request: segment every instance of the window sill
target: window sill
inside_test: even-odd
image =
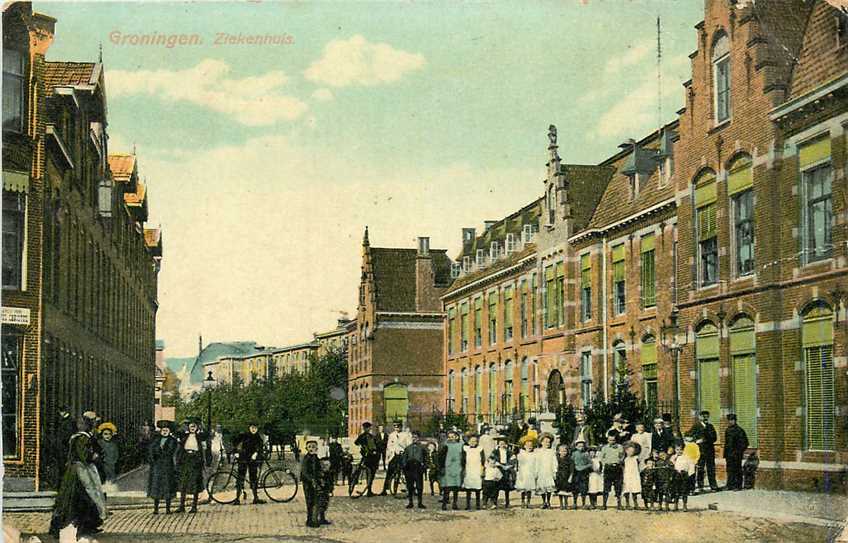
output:
[[[740,284],[744,283],[751,282],[755,279],[756,275],[755,273],[751,273],[741,276],[737,276],[733,278],[732,283],[736,284]]]
[[[725,120],[715,124],[708,132],[709,135],[712,135],[722,130],[726,127],[729,126],[732,120],[732,117],[727,118],[729,119],[725,119]]]
[[[716,282],[709,285],[703,286],[699,286],[696,291],[697,292],[708,292],[715,289],[718,289],[720,282]]]
[[[829,257],[823,258],[812,261],[805,262],[801,267],[802,270],[804,270],[812,268],[828,266],[832,266],[835,259],[831,256]]]

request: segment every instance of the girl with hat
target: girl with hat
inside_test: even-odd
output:
[[[501,472],[501,476],[497,484],[492,505],[497,508],[498,495],[502,490],[505,498],[504,507],[508,509],[510,505],[510,492],[512,489],[515,476],[515,456],[505,436],[501,435],[496,435],[495,439],[497,443],[497,447],[492,453],[490,457]]]
[[[99,434],[98,444],[102,452],[101,459],[99,466],[102,470],[101,477],[101,481],[106,485],[113,486],[117,473],[117,467],[120,453],[118,445],[114,440],[114,436],[117,432],[116,426],[111,422],[104,422],[98,426],[97,430]]]
[[[543,509],[551,509],[550,501],[552,494],[556,489],[556,476],[558,468],[558,463],[556,451],[553,447],[554,437],[548,433],[543,433],[540,438],[541,446],[536,452],[537,470],[537,476],[535,492],[543,498]]]
[[[625,455],[623,463],[623,487],[622,492],[624,495],[626,508],[630,509],[630,501],[631,495],[633,500],[633,508],[639,510],[638,497],[642,492],[640,469],[640,465],[638,453],[639,445],[633,442],[627,442],[624,447]]]
[[[521,492],[522,507],[529,508],[533,492],[536,488],[538,473],[538,456],[535,451],[535,439],[522,439],[522,449],[517,456],[517,472],[515,485],[515,489]]]
[[[174,458],[178,443],[172,435],[172,422],[161,420],[156,423],[159,430],[159,436],[150,440],[147,452],[148,463],[150,467],[148,481],[147,496],[154,499],[154,515],[158,514],[161,499],[165,501],[166,514],[171,514],[171,502],[176,492],[176,476]]]

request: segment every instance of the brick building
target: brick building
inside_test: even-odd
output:
[[[549,410],[563,401],[585,407],[598,395],[609,398],[615,387],[629,387],[653,407],[672,411],[684,433],[699,410],[711,410],[719,432],[719,457],[727,413],[735,412],[761,456],[762,482],[773,487],[829,489],[845,481],[848,402],[845,343],[848,210],[845,203],[846,129],[848,122],[848,19],[827,2],[778,1],[750,3],[706,0],[704,20],[696,25],[698,48],[692,55],[692,79],[684,84],[685,103],[676,120],[642,139],[623,142],[620,151],[594,167],[562,165],[552,129],[545,192],[538,202],[500,222],[488,223],[483,237],[465,228],[456,281],[442,298],[446,310],[445,403],[455,411],[492,414]],[[540,210],[539,232],[518,239],[520,218],[536,205]]]
[[[417,249],[371,247],[367,227],[362,244],[361,280],[355,333],[351,334],[348,347],[349,435],[357,435],[363,422],[383,423],[390,420],[403,419],[415,424],[441,404],[443,374],[442,353],[442,312],[439,297],[450,283],[450,261],[445,250],[430,250],[428,238],[419,238]]]
[[[4,463],[7,479],[12,487],[39,488],[57,474],[52,452],[58,445],[52,441],[59,407],[66,404],[74,414],[91,408],[117,424],[120,433],[133,436],[145,420],[152,420],[155,370],[155,316],[157,308],[157,276],[161,255],[161,239],[151,245],[145,237],[144,223],[147,218],[147,192],[139,181],[135,157],[127,154],[116,161],[108,155],[103,67],[101,63],[49,62],[43,58],[53,38],[55,19],[32,13],[30,3],[4,7],[4,50],[11,51],[4,63],[4,102],[20,105],[4,109],[4,169],[4,222],[3,229],[4,315],[26,324],[23,314],[29,309],[28,325],[3,326],[4,430]]]

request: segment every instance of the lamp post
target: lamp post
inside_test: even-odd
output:
[[[203,388],[208,391],[207,419],[207,432],[211,434],[212,403],[212,389],[216,382],[215,378],[213,377],[212,370],[209,370],[206,378],[202,383]]]
[[[680,413],[680,378],[679,357],[683,347],[677,342],[677,336],[679,328],[678,323],[679,309],[673,305],[668,321],[668,325],[663,325],[661,329],[662,339],[662,344],[665,350],[672,355],[674,364],[674,395],[673,404],[675,429],[679,433],[680,429],[679,425]]]

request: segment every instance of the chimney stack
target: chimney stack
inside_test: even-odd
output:
[[[418,257],[429,257],[430,250],[429,243],[430,240],[429,237],[418,237]]]
[[[42,14],[33,12],[30,22],[29,29],[32,46],[31,47],[31,54],[44,56],[54,39],[56,19]]]
[[[486,220],[484,221],[485,231],[489,231],[498,221],[494,220]]]

